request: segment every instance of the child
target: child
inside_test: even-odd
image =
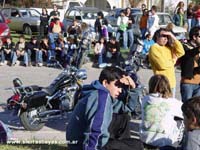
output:
[[[98,61],[98,68],[103,62],[103,55],[106,49],[106,41],[104,37],[101,37],[99,41],[99,42],[96,43],[94,50],[95,55]]]
[[[67,39],[67,45],[66,43],[65,48],[67,48],[67,52],[65,56],[64,55],[65,58],[64,59],[65,65],[71,65],[71,62],[72,64],[75,58],[75,55],[77,55],[76,52],[77,47],[75,41],[75,39],[70,37]]]
[[[38,42],[36,37],[34,36],[32,37],[31,38],[31,39],[29,43],[27,43],[26,49],[28,52],[32,52],[31,53],[30,61],[31,59],[34,60],[35,60],[36,64],[36,66],[42,66],[42,59],[41,61],[42,57],[42,53],[39,48],[39,42]]]
[[[146,148],[153,147],[153,149],[161,148],[165,148],[168,147],[168,150],[170,150],[178,146],[178,145],[182,139],[183,131],[183,122],[179,127],[177,124],[177,120],[174,119],[177,118],[183,118],[181,108],[182,102],[174,98],[172,98],[172,94],[168,79],[163,75],[155,75],[153,76],[152,76],[149,82],[149,94],[143,98],[142,103],[142,121],[140,131],[140,136],[141,141],[143,141]]]
[[[182,108],[183,113],[184,117],[184,122],[186,130],[186,138],[184,148],[184,150],[200,150],[200,117],[199,119],[200,113],[200,97],[198,96],[199,97],[194,97],[184,102],[184,103],[181,108]]]
[[[7,37],[6,42],[4,45],[4,52],[6,60],[10,61],[11,63],[15,50],[15,43],[13,42],[11,37]]]
[[[150,33],[149,33],[145,36],[146,38],[143,43],[144,43],[143,47],[142,54],[147,55],[151,46],[155,43],[153,39],[152,41],[152,37]]]
[[[50,60],[51,50],[50,51],[49,41],[48,37],[44,37],[41,42],[40,45],[40,49],[42,52],[42,63],[44,59],[47,60],[47,64]]]
[[[1,39],[0,40],[0,66],[4,65],[5,61],[5,57],[3,43]]]
[[[17,44],[16,43],[16,48],[15,48],[16,50],[13,55],[12,62],[11,66],[14,66],[18,58],[23,57],[24,65],[25,67],[28,66],[28,62],[30,62],[28,54],[29,55],[31,54],[26,50],[25,49],[25,48],[27,44],[26,44],[24,35],[21,35],[19,38],[19,40]]]

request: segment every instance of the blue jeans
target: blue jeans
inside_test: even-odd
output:
[[[140,29],[141,31],[143,41],[145,39],[145,35],[147,31],[147,28],[142,28]]]
[[[189,32],[192,26],[192,19],[187,19],[188,25],[188,32]]]
[[[8,54],[4,52],[4,58],[3,58],[5,61],[5,57],[8,61],[12,62],[12,59],[14,54],[14,50],[11,50],[9,54],[8,52]]]
[[[36,63],[43,63],[43,52],[41,50],[37,50],[39,51],[36,51]]]
[[[119,41],[120,41],[120,37],[122,33],[123,35],[123,47],[124,49],[128,49],[127,44],[127,31],[118,31],[116,36],[116,40]]]
[[[23,61],[25,65],[28,65],[29,60],[28,57],[29,59],[28,52],[25,51],[23,56],[24,60]],[[14,65],[19,57],[20,57],[22,56],[17,56],[17,54],[18,53],[14,52],[12,60],[12,64]]]
[[[2,49],[0,53],[1,57],[0,55],[1,59],[0,57],[2,63],[6,62],[5,61],[5,55],[3,50]]]
[[[182,101],[184,102],[191,98],[196,96],[200,96],[200,88],[199,84],[189,84],[181,83],[180,86]]]
[[[102,64],[103,62],[103,54],[99,53],[101,54],[98,54],[98,65]]]
[[[55,58],[55,50],[48,50],[47,59],[47,63],[50,63],[50,60],[53,58]]]
[[[57,33],[49,33],[49,35],[50,43],[54,43],[56,38],[57,40],[59,35],[58,33]]]
[[[129,44],[129,48],[132,49],[133,45],[134,38],[133,33],[133,29],[129,29],[128,28],[127,33]]]

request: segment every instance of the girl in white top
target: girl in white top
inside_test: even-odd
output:
[[[157,147],[163,147],[167,146],[176,147],[182,139],[184,127],[182,120],[179,125],[178,127],[177,122],[177,120],[174,120],[177,118],[182,119],[183,117],[181,109],[182,102],[176,99],[171,97],[172,95],[171,90],[168,79],[163,75],[155,75],[150,79],[149,84],[149,94],[143,98],[142,103],[142,121],[140,129],[140,137],[141,139],[145,144]]]
[[[98,68],[103,62],[103,55],[105,51],[106,47],[106,41],[104,37],[101,37],[99,41],[99,43],[98,41],[95,45],[94,52],[98,59]]]

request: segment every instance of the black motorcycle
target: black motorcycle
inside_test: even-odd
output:
[[[75,95],[76,91],[80,90],[82,86],[82,81],[87,78],[86,70],[82,69],[78,69],[74,67],[68,67],[58,75],[48,87],[42,87],[35,85],[27,86],[23,86],[21,80],[17,78],[13,80],[13,86],[14,95],[7,100],[7,109],[13,109],[19,117],[21,122],[25,129],[32,131],[37,131],[41,129],[50,118],[61,117],[66,112],[73,110],[75,103]]]

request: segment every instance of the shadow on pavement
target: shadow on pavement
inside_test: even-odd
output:
[[[14,110],[8,110],[6,106],[6,104],[0,104],[0,120],[2,121],[9,126],[10,129],[15,130],[25,130],[23,126],[21,124],[19,117],[16,115],[14,115]],[[61,117],[59,117],[51,119],[48,120],[43,128],[45,127],[45,126],[54,130],[63,131],[65,132],[66,131],[66,127],[68,119],[69,114],[65,114]]]

